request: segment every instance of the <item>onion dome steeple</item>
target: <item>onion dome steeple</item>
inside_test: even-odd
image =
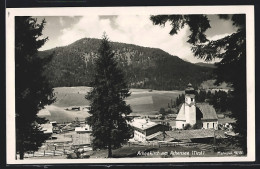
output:
[[[195,92],[194,88],[193,88],[191,83],[190,82],[187,86],[187,88],[185,90],[185,94],[195,94]]]

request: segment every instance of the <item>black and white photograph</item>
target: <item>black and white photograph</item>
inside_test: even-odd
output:
[[[7,51],[6,63],[7,81],[6,107],[7,139],[7,164],[59,163],[91,163],[198,162],[255,161],[255,127],[254,26],[254,8],[250,6],[201,6],[161,7],[122,7],[54,8],[6,9]]]

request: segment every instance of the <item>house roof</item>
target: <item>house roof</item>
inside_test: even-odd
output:
[[[176,118],[177,116],[177,114],[169,114],[166,116]]]
[[[186,130],[172,131],[168,131],[164,132],[166,133],[164,136],[162,132],[160,135],[156,135],[155,137],[157,140],[164,141],[185,140],[195,139],[198,138],[210,138],[214,137],[214,133],[216,138],[226,138],[224,131],[220,130],[215,130],[215,134],[214,131],[214,129],[198,129],[196,130]]]
[[[200,138],[207,138],[214,137],[214,129],[200,129],[196,130],[187,130],[171,131],[166,131],[166,134],[171,138],[177,140],[184,140]]]
[[[216,112],[213,106],[208,104],[209,103],[197,103],[196,105],[197,109],[198,107],[201,112],[202,112],[203,116],[202,120],[206,120],[210,119],[210,120],[214,119],[218,119]]]
[[[132,126],[138,128],[142,130],[145,130],[149,128],[153,127],[157,125],[160,125],[156,123],[151,121],[148,119],[135,118],[130,124]]]
[[[44,124],[41,124],[41,132],[42,130],[44,134],[45,134],[53,133],[53,128],[52,124],[48,123]]]
[[[91,130],[89,125],[86,124],[84,127],[76,127],[75,130],[77,132],[90,131]]]
[[[158,136],[162,134],[162,132],[160,131],[158,132],[157,132],[153,134],[146,137],[146,140],[151,140],[152,139],[157,137],[155,136]]]

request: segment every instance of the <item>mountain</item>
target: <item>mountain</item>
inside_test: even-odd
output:
[[[134,88],[146,88],[162,90],[168,90],[177,89],[181,90],[185,88],[188,83],[192,83],[194,87],[197,87],[204,81],[212,78],[212,68],[204,67],[200,66],[184,61],[177,56],[173,56],[166,52],[160,49],[137,46],[137,45],[114,42],[110,42],[118,63],[118,65],[125,74],[129,87]],[[67,46],[54,48],[49,50],[39,52],[39,56],[42,57],[53,55],[51,62],[47,65],[44,73],[53,87],[70,86],[89,86],[94,73],[94,62],[98,55],[98,50],[101,40],[97,39],[83,38]]]
[[[217,67],[213,64],[207,63],[199,62],[194,64],[196,64],[196,65],[204,67],[212,68],[216,68]]]

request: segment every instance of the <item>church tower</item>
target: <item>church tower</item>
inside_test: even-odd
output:
[[[186,123],[190,123],[188,124],[193,125],[196,123],[196,115],[195,98],[195,91],[191,84],[189,83],[186,89],[185,90],[185,100],[184,109],[186,121]]]

